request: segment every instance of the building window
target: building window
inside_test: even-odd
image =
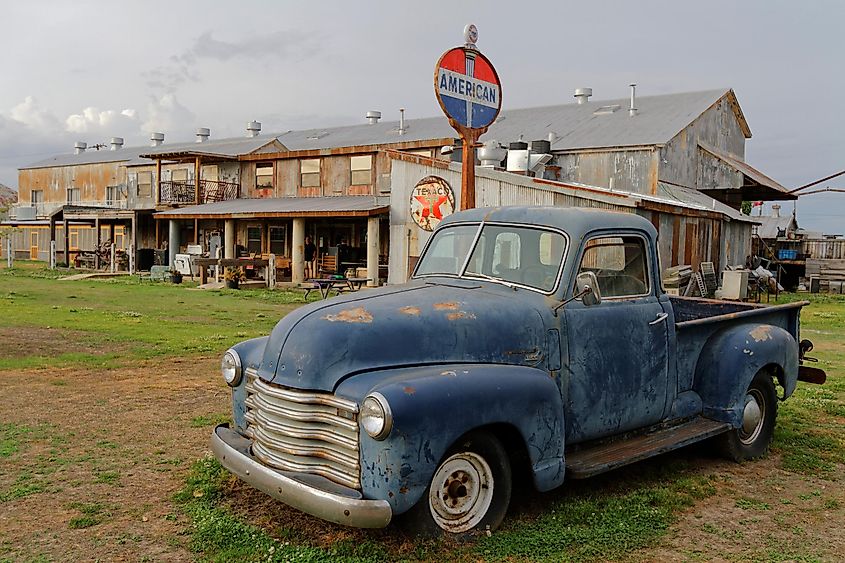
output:
[[[257,190],[273,189],[273,163],[258,163],[256,167],[255,186]]]
[[[43,203],[44,199],[44,194],[43,190],[33,190],[30,192],[31,198],[31,202],[32,206]]]
[[[70,233],[69,250],[78,250],[79,246],[79,231],[74,228],[70,229]]]
[[[304,159],[300,161],[301,181],[301,187],[320,187],[320,159]]]
[[[81,201],[80,196],[80,188],[67,188],[67,204],[77,203]]]
[[[188,178],[188,170],[184,168],[180,169],[175,169],[171,171],[171,181],[176,182],[186,183]]]
[[[125,249],[125,236],[124,231],[122,227],[115,227],[115,236],[114,243],[116,248],[121,250]]]
[[[369,185],[372,181],[372,155],[368,155],[364,156],[355,156],[351,157],[351,185]]]
[[[252,255],[257,255],[261,254],[262,248],[261,228],[257,226],[247,228],[247,251]]]
[[[277,256],[283,256],[285,253],[285,227],[277,226],[271,226],[269,229],[270,253],[271,253]]]
[[[152,172],[139,172],[137,176],[137,195],[140,197],[152,197]]]
[[[107,186],[106,191],[106,201],[107,206],[119,206],[121,202],[122,196],[122,191],[120,186]]]

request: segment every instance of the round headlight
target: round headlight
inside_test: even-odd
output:
[[[392,414],[386,399],[379,393],[373,393],[366,397],[363,402],[359,411],[359,419],[365,431],[372,437],[377,440],[381,440],[387,437],[392,427]]]
[[[239,385],[242,375],[242,366],[240,358],[235,350],[229,349],[223,356],[221,364],[221,369],[224,379],[228,385],[233,387]]]

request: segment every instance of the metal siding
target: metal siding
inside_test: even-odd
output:
[[[701,182],[720,182],[712,185],[731,186],[741,186],[743,175],[716,165],[715,159],[707,159],[702,163],[698,141],[702,141],[728,153],[744,158],[745,136],[735,114],[726,99],[722,99],[690,123],[661,149],[660,179],[667,180],[693,187],[709,186]]]

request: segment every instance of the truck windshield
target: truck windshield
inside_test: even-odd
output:
[[[415,277],[438,275],[483,279],[509,286],[519,286],[549,293],[556,288],[560,274],[562,260],[566,246],[566,238],[560,233],[555,231],[504,224],[475,224],[447,227],[436,231],[417,267]]]

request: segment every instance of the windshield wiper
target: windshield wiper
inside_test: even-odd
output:
[[[516,285],[503,279],[487,275],[483,273],[477,272],[465,272],[464,275],[466,277],[478,277],[494,282],[500,283],[505,286],[514,289],[518,288]]]

